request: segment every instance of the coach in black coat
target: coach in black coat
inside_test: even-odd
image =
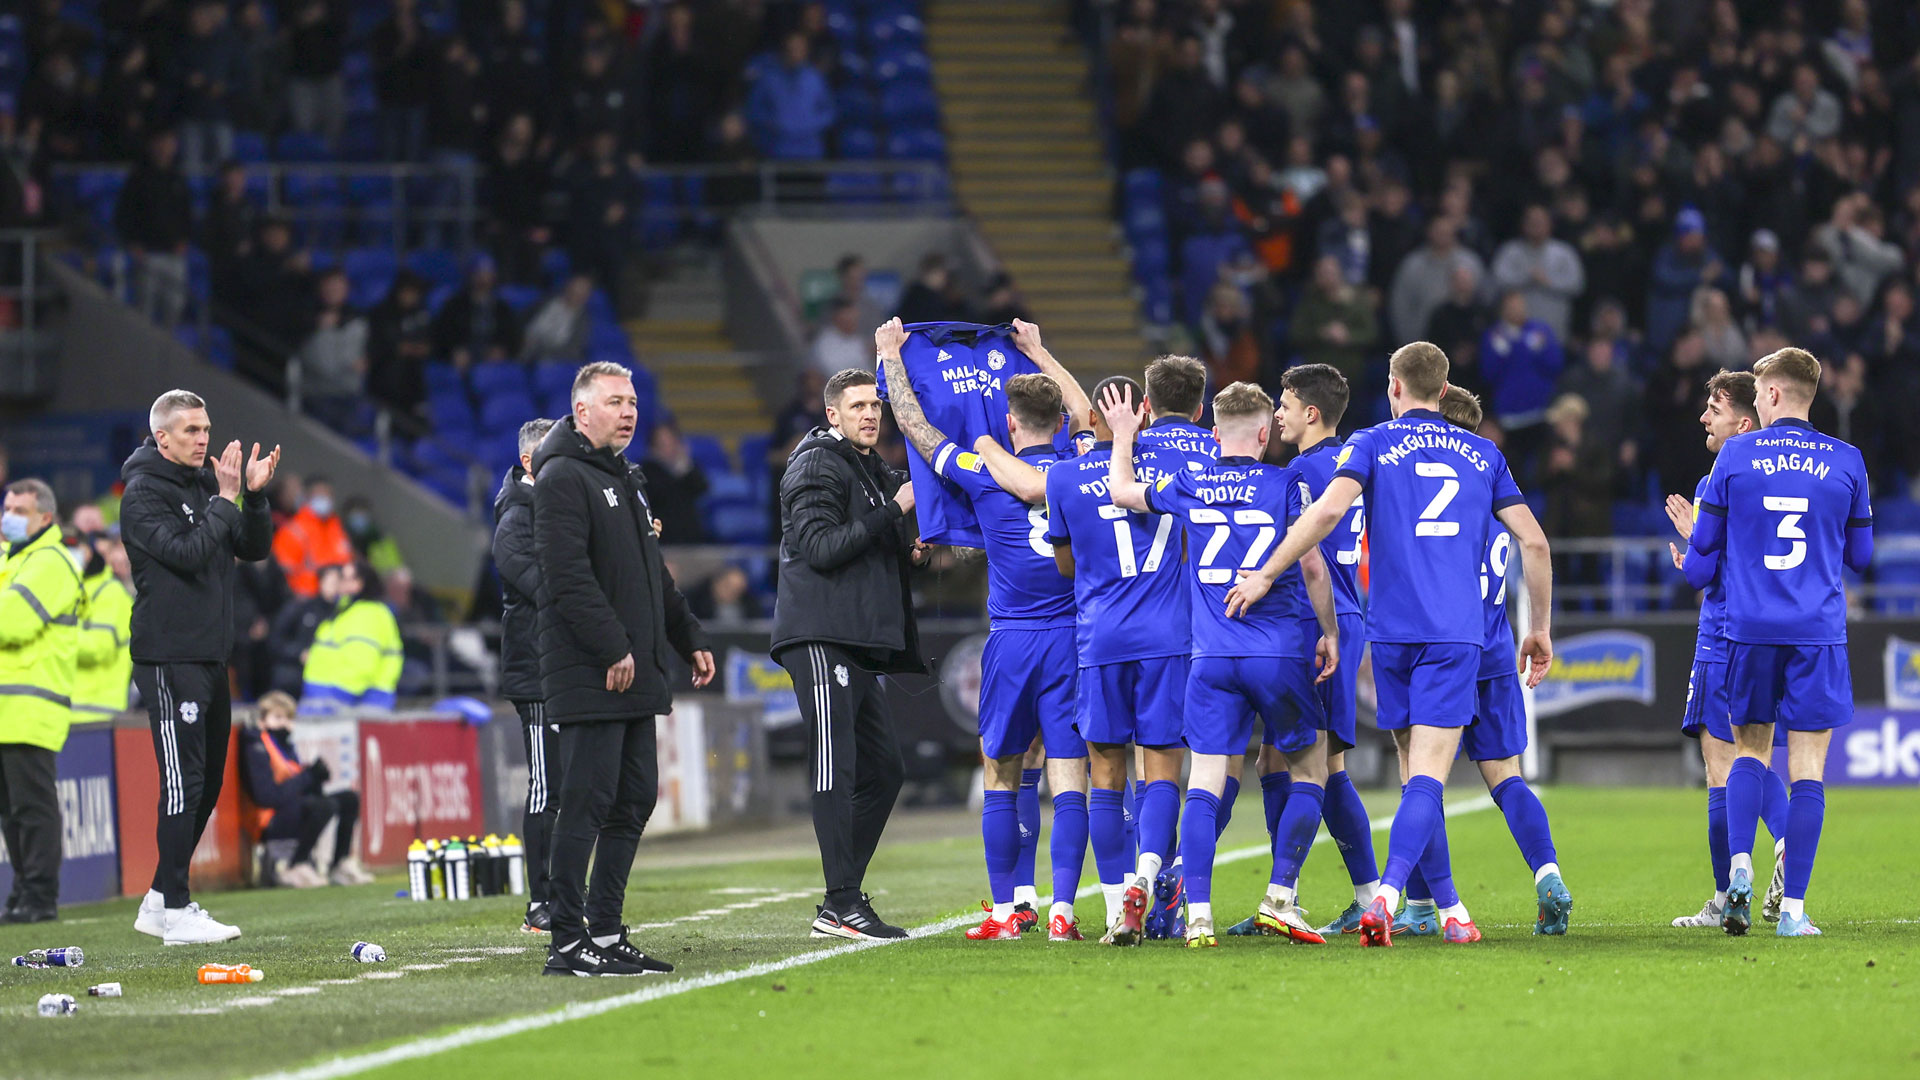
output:
[[[560,727],[561,786],[550,859],[552,940],[546,972],[557,975],[630,974],[671,968],[638,952],[627,939],[620,915],[633,856],[658,792],[654,717],[671,709],[671,652],[692,664],[696,687],[711,681],[715,664],[703,631],[664,567],[638,469],[621,456],[637,425],[637,402],[629,371],[615,363],[583,366],[573,386],[573,415],[555,425],[532,456],[535,550],[540,574],[538,635],[545,720]],[[597,848],[591,894],[583,900],[586,869]]]

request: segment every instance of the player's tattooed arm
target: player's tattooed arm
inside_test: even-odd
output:
[[[1113,505],[1124,509],[1145,511],[1149,509],[1146,499],[1147,485],[1138,481],[1132,462],[1134,440],[1140,425],[1139,408],[1133,400],[1130,386],[1110,386],[1103,392],[1100,408],[1114,437],[1108,479],[1109,495]]]
[[[1552,574],[1550,544],[1531,510],[1523,501],[1496,511],[1496,517],[1512,534],[1519,550],[1528,597],[1528,630],[1518,650],[1528,688],[1537,687],[1545,678],[1552,664],[1551,621]]]
[[[1316,683],[1323,682],[1334,673],[1339,663],[1338,631],[1330,578],[1318,545],[1314,545],[1301,559],[1300,565],[1305,586],[1321,635],[1316,647]]]
[[[982,435],[975,440],[974,450],[981,458],[996,483],[1005,491],[1029,505],[1040,505],[1046,502],[1045,473],[1010,453],[990,436]]]
[[[1242,614],[1267,593],[1279,576],[1295,563],[1302,560],[1334,529],[1361,492],[1360,484],[1349,476],[1335,476],[1321,496],[1306,508],[1262,567],[1256,570],[1239,570],[1239,579],[1228,594],[1227,614],[1232,618]]]
[[[905,371],[901,351],[908,336],[899,319],[895,317],[875,330],[875,341],[878,358],[886,371],[889,396],[897,426],[922,458],[931,463],[940,444],[946,440],[946,436],[931,424],[920,405]]]
[[[1057,384],[1062,393],[1064,410],[1069,418],[1069,432],[1074,434],[1089,429],[1086,418],[1090,416],[1092,403],[1077,379],[1063,367],[1043,344],[1038,326],[1029,322],[1015,319],[1012,323],[1014,344]]]

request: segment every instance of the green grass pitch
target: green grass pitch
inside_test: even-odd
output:
[[[1782,941],[1762,922],[1750,938],[1669,928],[1670,918],[1697,910],[1708,890],[1701,791],[1549,788],[1544,794],[1575,907],[1570,937],[1534,938],[1532,884],[1497,811],[1467,811],[1449,822],[1458,883],[1487,940],[1473,947],[1406,939],[1390,951],[1362,951],[1351,937],[1318,948],[1223,936],[1221,949],[1191,952],[1164,941],[1125,951],[1093,944],[967,943],[954,928],[891,946],[857,948],[805,938],[818,879],[811,851],[703,861],[701,839],[645,844],[626,907],[642,946],[681,966],[663,980],[538,978],[542,940],[518,933],[514,899],[424,905],[393,899],[396,877],[365,889],[224,894],[202,898],[247,933],[230,946],[170,950],[132,931],[133,900],[74,908],[54,927],[0,927],[0,959],[36,946],[83,945],[89,963],[76,972],[0,968],[0,1076],[208,1078],[276,1073],[397,1077],[674,1076],[1078,1076],[1100,1071],[1337,1076],[1406,1069],[1416,1076],[1920,1076],[1919,790],[1833,789],[1809,909],[1827,937]],[[870,879],[881,913],[905,925],[955,924],[985,890],[977,834],[885,844]],[[1336,851],[1321,843],[1307,862],[1300,893],[1318,921],[1336,914],[1352,896]],[[1258,901],[1269,864],[1262,853],[1219,868],[1214,899],[1224,925]],[[198,986],[191,973],[204,960],[254,963],[268,975],[252,986]],[[1222,852],[1263,843],[1257,792],[1241,801]],[[75,993],[83,1007],[73,1019],[38,1019],[33,1003],[48,991]],[[390,962],[361,966],[347,956],[354,940],[381,942]],[[119,980],[125,998],[87,999],[85,986]],[[1083,922],[1100,923],[1098,895],[1080,900]],[[1465,808],[1478,792],[1455,788],[1450,803]],[[647,868],[662,852],[677,868]]]

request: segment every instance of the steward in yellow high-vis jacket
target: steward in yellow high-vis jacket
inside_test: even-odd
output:
[[[91,553],[83,570],[83,585],[90,609],[80,628],[76,678],[72,698],[76,721],[116,716],[128,709],[133,668],[130,636],[133,596],[127,584],[131,573],[125,549],[116,534],[88,538]]]
[[[79,630],[88,608],[79,570],[63,545],[53,492],[44,482],[28,478],[7,485],[0,530],[8,545],[6,559],[0,563],[0,825],[15,871],[13,888],[0,915],[0,922],[38,922],[56,919],[61,848],[61,820],[55,783],[55,759],[68,737]]]
[[[390,608],[380,600],[368,598],[372,591],[363,588],[371,574],[355,563],[342,568],[339,608],[319,624],[304,667],[301,713],[323,712],[345,707],[393,708],[403,663],[402,644],[397,622]]]

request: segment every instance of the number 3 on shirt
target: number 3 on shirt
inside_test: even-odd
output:
[[[1170,514],[1157,515],[1158,523],[1145,563],[1138,562],[1133,544],[1132,529],[1126,519],[1134,512],[1109,504],[1103,504],[1098,507],[1100,518],[1112,520],[1120,578],[1134,578],[1141,572],[1154,573],[1160,565],[1170,537],[1174,517]]]
[[[1775,571],[1786,571],[1801,565],[1805,560],[1807,549],[1806,534],[1799,524],[1801,516],[1809,510],[1809,499],[1800,497],[1763,496],[1763,504],[1765,511],[1785,514],[1777,524],[1776,536],[1790,541],[1789,552],[1784,555],[1765,555],[1762,560],[1766,568]]]

